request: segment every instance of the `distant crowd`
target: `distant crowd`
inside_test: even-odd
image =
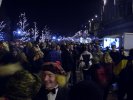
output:
[[[0,100],[107,100],[109,92],[114,92],[118,95],[118,100],[133,100],[133,94],[132,96],[133,86],[133,49],[130,50],[128,55],[125,51],[123,47],[116,51],[116,46],[113,44],[111,49],[107,48],[106,50],[102,50],[98,43],[83,44],[79,44],[66,42],[59,43],[49,42],[38,43],[24,42],[0,42]]]

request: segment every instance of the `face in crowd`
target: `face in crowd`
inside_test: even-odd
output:
[[[113,52],[114,51],[116,50],[116,46],[114,44],[112,47]]]
[[[58,83],[57,84],[56,78],[56,74],[53,73],[49,71],[43,71],[42,74],[42,80],[44,84],[46,89],[50,90],[56,87]]]

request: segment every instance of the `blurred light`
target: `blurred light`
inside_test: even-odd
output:
[[[114,0],[114,5],[116,5],[116,0]]]
[[[89,24],[91,22],[89,19]]]
[[[21,34],[21,31],[19,29],[17,33],[20,34]]]
[[[83,43],[83,39],[84,38],[80,37],[80,43]]]
[[[58,39],[59,42],[61,39]]]
[[[0,7],[2,3],[2,0],[0,0]]]
[[[87,39],[86,41],[85,39],[85,43],[88,43]]]
[[[91,43],[92,41],[92,39],[88,37],[86,39],[88,43]]]
[[[74,39],[71,40],[74,41]]]
[[[54,36],[51,38],[54,40],[57,38]]]
[[[90,19],[93,21],[95,19]]]
[[[95,15],[95,19],[96,18],[99,16]]]
[[[107,0],[103,0],[104,6],[107,4]]]

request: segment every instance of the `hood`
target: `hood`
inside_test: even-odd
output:
[[[7,76],[12,75],[18,71],[22,70],[23,69],[20,63],[14,63],[14,64],[0,65],[0,76]]]

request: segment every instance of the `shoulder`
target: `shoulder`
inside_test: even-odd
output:
[[[65,96],[66,98],[68,96],[70,89],[65,87],[61,88],[63,87],[59,87],[58,93]]]
[[[69,88],[63,87],[59,87],[59,91],[63,93],[67,93],[71,90]]]
[[[69,89],[67,88],[62,88],[60,86],[58,91],[56,100],[69,100]]]
[[[41,87],[41,88],[38,93],[37,93],[35,97],[34,96],[32,100],[46,100],[46,96],[45,92],[46,92],[44,87]]]

